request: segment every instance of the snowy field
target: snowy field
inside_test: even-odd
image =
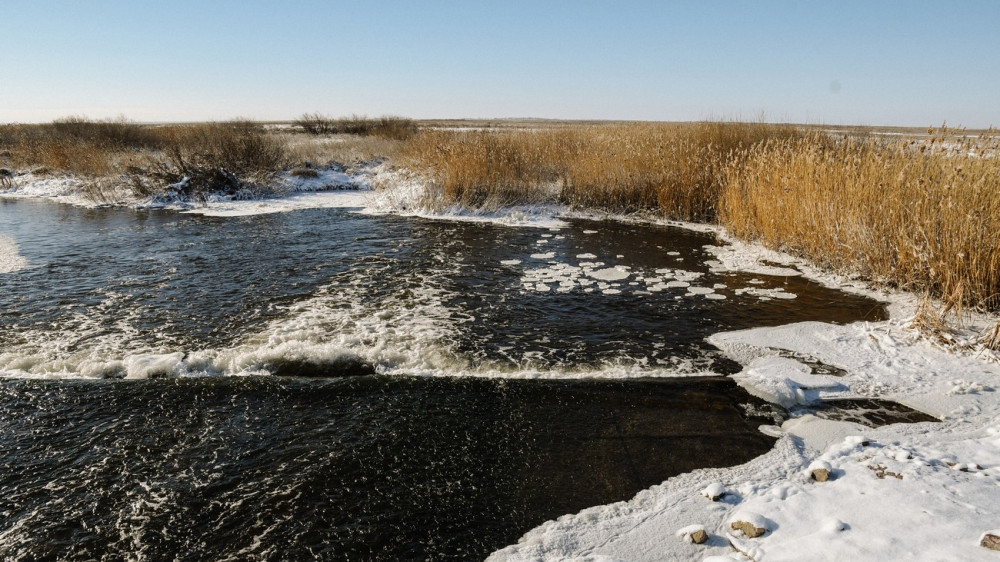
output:
[[[493,556],[491,560],[1000,560],[1000,554],[981,545],[997,543],[989,535],[1000,535],[1000,364],[997,354],[976,344],[975,335],[997,320],[969,314],[959,338],[966,345],[946,346],[920,336],[910,325],[919,301],[912,294],[878,292],[859,280],[830,275],[792,257],[730,239],[730,245],[718,247],[713,268],[766,275],[800,273],[831,287],[869,295],[890,303],[890,320],[840,326],[808,323],[714,334],[709,341],[745,367],[734,379],[751,393],[787,407],[828,399],[869,397],[895,401],[934,416],[941,421],[875,427],[805,415],[760,430],[781,437],[772,451],[744,465],[725,469],[705,469],[671,478],[625,502],[595,507],[545,523]],[[355,208],[364,213],[387,213],[546,228],[559,227],[562,216],[646,220],[581,214],[556,206],[521,207],[487,215],[455,208],[438,213],[424,208],[424,185],[418,177],[380,165],[349,175],[329,169],[309,181],[282,175],[289,196],[265,200],[241,201],[214,198],[195,205],[182,201],[132,201],[135,207],[159,207],[220,216],[240,216],[321,207]],[[0,197],[42,197],[76,205],[94,206],[76,195],[79,179],[21,176],[13,190],[0,191]],[[612,282],[623,272],[594,265],[579,271],[532,269],[523,281],[526,287],[583,278]],[[14,240],[0,235],[0,275],[25,267]],[[808,356],[843,371],[844,375],[817,374],[797,356]],[[680,225],[704,231],[716,228],[703,225]]]

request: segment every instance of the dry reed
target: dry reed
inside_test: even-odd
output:
[[[726,163],[733,152],[771,138],[797,137],[795,128],[754,123],[702,123],[686,125],[631,123],[543,129],[489,129],[470,131],[425,130],[406,144],[405,163],[430,177],[433,199],[439,205],[459,204],[479,208],[557,200],[578,207],[621,212],[658,211],[670,218],[689,220],[712,220],[722,185]]]
[[[847,140],[833,145],[826,136],[768,142],[741,151],[727,168],[727,183],[721,199],[721,221],[733,234],[807,257],[832,270],[859,274],[876,282],[931,294],[955,304],[996,309],[1000,282],[1000,162],[995,135],[973,138],[951,135],[946,131],[923,142],[908,141],[894,145]]]

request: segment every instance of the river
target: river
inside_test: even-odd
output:
[[[11,266],[0,280],[0,557],[15,560],[58,559],[87,560],[480,559],[545,521],[586,507],[623,500],[673,475],[703,467],[736,465],[766,452],[774,441],[756,429],[785,414],[749,395],[725,377],[741,368],[704,340],[719,331],[813,320],[838,323],[886,318],[882,304],[792,275],[772,276],[724,271],[714,261],[715,236],[672,226],[571,219],[551,229],[360,214],[350,209],[317,209],[239,217],[213,217],[159,210],[87,209],[43,201],[0,199],[0,229]]]

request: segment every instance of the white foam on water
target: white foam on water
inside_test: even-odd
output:
[[[0,274],[13,273],[24,269],[28,267],[28,261],[20,254],[20,250],[16,241],[13,237],[5,235],[0,235]]]

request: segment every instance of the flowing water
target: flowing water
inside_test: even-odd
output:
[[[713,259],[714,236],[671,227],[576,220],[550,230],[366,215],[339,208],[241,217],[209,217],[164,211],[83,209],[46,202],[0,200],[0,555],[5,559],[478,559],[546,520],[593,505],[623,500],[669,476],[701,467],[735,465],[765,452],[773,441],[755,429],[777,414],[723,377],[740,369],[704,340],[719,331],[811,320],[838,322],[883,318],[885,310],[874,301],[824,288],[798,276],[778,277],[725,272]]]

